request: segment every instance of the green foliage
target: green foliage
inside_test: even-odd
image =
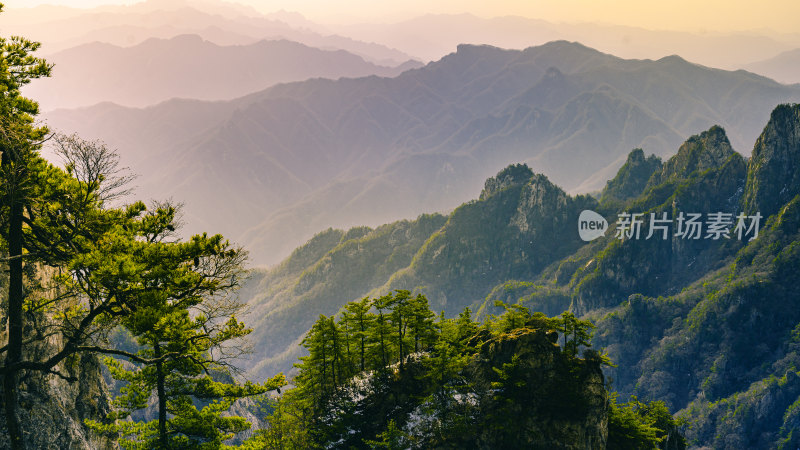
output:
[[[365,440],[365,443],[372,449],[404,450],[411,447],[410,439],[408,434],[399,429],[393,420],[390,420],[385,431],[379,434],[380,441],[374,440]]]
[[[410,264],[412,258],[429,236],[441,228],[446,219],[443,215],[422,215],[413,221],[400,221],[378,227],[365,235],[348,232],[352,239],[343,240],[345,233],[332,230],[320,234],[281,265],[269,271],[257,271],[242,291],[249,290],[252,294],[242,293],[242,297],[252,299],[249,303],[256,319],[252,339],[263,343],[254,354],[254,361],[263,360],[262,364],[250,372],[260,376],[267,376],[276,367],[291,367],[292,362],[300,355],[299,348],[294,348],[292,343],[300,340],[317,319],[319,314],[334,315],[349,301],[362,298],[385,283],[392,274]]]
[[[228,299],[225,294],[235,287],[242,272],[241,265],[245,255],[218,236],[197,235],[185,242],[166,239],[174,228],[175,208],[165,206],[143,217],[140,223],[129,224],[130,233],[126,239],[119,237],[113,254],[104,253],[105,246],[98,247],[98,253],[86,254],[84,276],[78,281],[83,291],[97,296],[116,297],[123,303],[118,308],[127,310],[117,318],[136,340],[139,349],[134,353],[120,350],[97,348],[89,349],[125,358],[134,364],[127,367],[112,359],[107,360],[112,376],[127,383],[114,401],[116,410],[108,419],[112,424],[87,423],[99,431],[121,435],[123,447],[132,448],[219,448],[223,441],[248,428],[249,424],[240,417],[220,415],[237,399],[262,393],[281,386],[284,378],[280,375],[263,384],[239,384],[225,379],[230,359],[240,354],[238,345],[231,345],[251,332],[236,316],[244,306]],[[137,410],[147,407],[151,396],[157,401],[158,419],[149,423],[131,424],[119,421]]]
[[[647,420],[647,412],[635,398],[629,403],[620,405],[616,404],[616,395],[612,395],[609,404],[608,448],[625,450],[658,449],[661,440],[657,435],[658,429],[654,427],[655,420]]]
[[[478,201],[468,203],[456,208],[440,231],[430,237],[417,254],[408,268],[397,273],[386,283],[385,288],[404,286],[420,286],[435,308],[444,308],[449,315],[455,315],[466,306],[472,306],[483,300],[493,287],[510,279],[522,280],[535,276],[554,261],[573,252],[584,244],[574,230],[581,210],[597,208],[597,201],[588,196],[571,197],[540,174],[532,175],[522,184],[516,177],[527,171],[513,166],[507,170],[515,174],[507,185]],[[561,312],[568,304],[553,304],[552,310]]]
[[[650,177],[656,172],[661,170],[662,164],[661,159],[652,154],[646,158],[642,149],[633,149],[629,155],[625,163],[613,179],[608,181],[602,192],[600,200],[601,204],[607,204],[615,202],[624,202],[630,199],[640,196],[644,190]]]
[[[569,432],[571,424],[595,424],[587,433],[598,438],[605,411],[606,392],[589,387],[603,384],[600,368],[604,361],[589,348],[592,325],[568,313],[552,318],[517,305],[499,304],[507,311],[480,324],[473,321],[468,307],[452,320],[440,315],[436,321],[424,296],[401,290],[376,298],[366,298],[346,304],[339,318],[320,316],[303,341],[310,354],[302,359],[291,389],[272,405],[268,428],[257,432],[244,448],[370,447],[375,448],[457,448],[481,442],[486,446],[497,448],[529,442],[534,449],[578,438]],[[653,419],[650,427],[660,433],[664,410],[653,407]],[[567,330],[569,337],[564,348],[556,344],[558,333]],[[585,359],[579,358],[577,348],[584,348]],[[649,419],[636,416],[638,425]]]
[[[673,179],[688,179],[692,174],[721,166],[734,152],[723,128],[715,125],[708,130],[690,137],[678,150],[674,156],[664,163],[661,171],[655,173],[648,183],[648,187],[653,187]]]
[[[483,190],[480,195],[481,200],[485,199],[510,186],[515,185],[523,185],[529,181],[534,174],[532,170],[525,164],[512,164],[503,169],[494,177],[487,179]]]
[[[754,146],[748,165],[747,179],[743,201],[744,210],[750,213],[760,212],[765,218],[778,212],[788,202],[800,192],[797,187],[800,182],[800,168],[796,163],[798,156],[798,149],[796,138],[800,121],[800,104],[784,104],[776,107],[772,112],[768,123]],[[794,142],[790,141],[794,135]]]

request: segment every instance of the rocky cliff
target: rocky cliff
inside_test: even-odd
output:
[[[780,105],[772,113],[770,119],[755,144],[748,168],[747,185],[745,191],[745,209],[751,213],[759,212],[765,217],[775,213],[782,206],[800,192],[800,121],[800,104]]]
[[[115,443],[90,431],[84,424],[85,419],[102,420],[111,410],[110,399],[101,370],[101,364],[96,356],[86,354],[65,363],[63,370],[66,374],[77,378],[77,382],[68,382],[61,378],[38,374],[29,374],[21,376],[18,413],[20,422],[23,427],[25,449],[36,449],[104,450],[119,448]],[[0,435],[5,435],[5,418],[0,407]],[[0,449],[10,449],[8,442],[0,442]]]
[[[556,344],[558,333],[527,328],[521,328],[492,338],[482,344],[480,352],[466,370],[477,392],[484,393],[478,398],[486,418],[505,418],[505,423],[486,424],[476,432],[480,448],[583,449],[605,448],[608,436],[608,399],[599,359],[578,359],[570,357]],[[503,395],[497,395],[496,386],[503,386]]]

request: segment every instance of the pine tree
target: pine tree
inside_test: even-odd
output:
[[[317,397],[318,406],[326,398],[330,396],[338,385],[337,370],[340,370],[341,352],[341,336],[333,318],[320,315],[301,343],[309,352],[308,356],[301,358],[301,367],[306,376],[299,381]]]
[[[437,333],[436,326],[434,321],[435,315],[430,309],[427,298],[423,294],[419,294],[410,300],[410,308],[409,327],[413,338],[414,346],[414,351],[417,352],[428,348],[433,345],[437,338]]]
[[[25,247],[23,235],[25,209],[30,204],[32,183],[30,173],[32,164],[36,162],[38,148],[48,129],[34,126],[34,117],[38,112],[38,104],[21,96],[20,88],[34,79],[49,76],[51,68],[44,60],[31,56],[41,44],[19,37],[8,39],[0,38],[0,154],[0,175],[2,179],[2,236],[8,256],[9,279],[8,288],[8,343],[6,347],[3,375],[3,391],[6,421],[11,449],[23,448],[22,435],[16,414],[18,365],[23,360],[23,313],[25,296],[23,287]]]
[[[392,349],[393,329],[389,315],[391,311],[389,303],[392,299],[392,294],[386,295],[372,300],[372,305],[377,312],[372,329],[369,334],[370,345],[373,355],[371,365],[381,371],[387,370],[391,360]]]
[[[494,327],[501,332],[506,332],[525,325],[531,317],[531,314],[529,310],[523,306],[518,304],[509,304],[499,300],[496,300],[494,306],[504,308],[504,313],[499,317],[494,315],[490,317],[493,328]]]
[[[591,345],[592,330],[595,326],[590,322],[577,319],[574,314],[568,311],[564,311],[561,315],[562,328],[564,335],[564,350],[569,355],[574,357],[578,355],[578,351],[581,346],[588,347]],[[568,340],[570,335],[572,335],[572,339]]]
[[[136,353],[99,347],[85,349],[122,357],[133,365],[126,366],[110,358],[107,363],[114,377],[127,382],[122,395],[114,400],[118,410],[109,417],[111,424],[88,423],[99,431],[121,434],[122,444],[129,448],[219,448],[224,440],[250,426],[243,418],[222,415],[235,400],[279,387],[283,381],[282,374],[263,384],[237,384],[228,373],[230,359],[240,355],[241,347],[231,344],[251,332],[235,317],[244,306],[228,299],[225,295],[238,284],[245,254],[224,241],[221,236],[198,235],[186,242],[163,240],[173,228],[174,208],[167,207],[143,220],[141,232],[145,239],[119,241],[128,247],[128,258],[117,262],[104,257],[97,258],[98,264],[107,270],[93,269],[86,281],[86,289],[109,289],[109,295],[136,300],[125,305],[130,309],[121,319],[121,323],[136,340],[140,348]],[[133,411],[146,407],[149,398],[156,399],[158,418],[148,423],[119,422]]]
[[[389,321],[392,325],[393,340],[397,349],[397,359],[399,362],[400,371],[404,370],[405,357],[408,353],[408,346],[406,342],[406,336],[412,314],[413,306],[411,300],[410,292],[406,290],[399,290],[393,295],[389,294],[380,298],[379,300],[381,307],[390,310]]]
[[[343,328],[346,330],[348,338],[348,349],[352,348],[352,357],[355,361],[354,364],[359,372],[364,372],[366,368],[368,349],[368,331],[375,319],[374,315],[370,313],[371,304],[369,298],[365,297],[359,301],[350,302],[345,305],[341,320]]]

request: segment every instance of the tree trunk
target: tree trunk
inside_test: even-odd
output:
[[[332,316],[329,320],[330,322],[332,337],[332,350],[333,354],[332,359],[332,377],[334,389],[338,387],[337,373],[337,369],[339,350],[339,344],[337,338],[337,332],[335,326],[334,318]],[[341,378],[341,366],[339,363],[339,378]]]
[[[7,367],[12,366],[20,361],[22,357],[22,338],[23,332],[22,315],[23,303],[22,224],[23,206],[16,194],[12,193],[8,239],[10,261],[9,266],[8,325],[8,348],[5,362]],[[24,448],[19,422],[16,414],[17,400],[17,382],[18,372],[15,368],[6,372],[3,381],[3,391],[6,422],[11,448],[15,450]]]
[[[168,440],[166,423],[167,419],[165,383],[165,375],[163,369],[163,362],[159,360],[156,364],[157,380],[158,412],[158,420],[159,440],[161,448],[166,449],[168,448]],[[161,354],[159,343],[155,342],[154,349],[156,358],[160,358]]]
[[[365,371],[365,358],[366,336],[366,330],[364,322],[364,313],[362,313],[359,319],[360,325],[360,332],[361,330],[360,339],[360,371],[363,372]]]
[[[399,318],[398,323],[399,352],[400,366],[400,370],[403,371],[404,369],[404,354],[403,341],[404,335],[403,337],[402,322],[402,317],[398,311]]]

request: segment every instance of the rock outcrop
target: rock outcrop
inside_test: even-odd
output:
[[[698,135],[694,135],[681,145],[676,154],[664,163],[661,171],[655,173],[649,181],[647,186],[655,186],[669,180],[687,178],[696,171],[703,171],[723,165],[729,157],[735,153],[723,128],[716,125]]]
[[[755,144],[748,167],[747,182],[744,201],[745,209],[748,213],[760,212],[765,218],[774,213],[800,192],[800,104],[780,105],[773,110],[769,121]]]
[[[467,369],[476,391],[485,393],[480,403],[487,416],[503,420],[503,426],[485,426],[478,432],[480,448],[584,449],[605,448],[608,436],[608,400],[599,358],[576,358],[562,351],[556,342],[559,334],[538,329],[520,328],[493,338],[483,343],[479,354]]]
[[[79,380],[71,383],[55,376],[32,374],[22,378],[19,394],[18,416],[23,429],[24,448],[33,449],[51,449],[94,450],[117,449],[117,444],[89,430],[84,424],[84,419],[102,420],[111,410],[110,398],[101,371],[101,364],[96,356],[87,354],[65,363],[64,371]],[[5,436],[5,417],[0,407],[0,436]],[[10,449],[9,443],[0,441],[0,450]]]
[[[484,188],[480,195],[480,199],[483,200],[510,186],[524,184],[529,181],[534,174],[530,168],[523,164],[515,164],[507,167],[500,172],[495,176],[488,179],[485,182]]]

